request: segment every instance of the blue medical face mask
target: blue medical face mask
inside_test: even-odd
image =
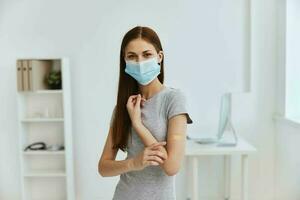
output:
[[[125,59],[126,65],[125,72],[131,76],[141,84],[143,85],[147,85],[148,84],[156,78],[160,73],[160,66],[157,62],[157,57],[154,57],[140,62],[126,61]]]

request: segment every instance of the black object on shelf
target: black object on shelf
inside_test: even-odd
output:
[[[43,142],[36,142],[34,143],[33,143],[27,146],[24,150],[25,151],[29,150],[27,149],[32,150],[46,150],[46,144]]]
[[[47,150],[51,151],[55,151],[64,150],[64,146],[62,145],[58,145],[54,144],[56,145],[51,145],[47,147]]]
[[[47,146],[46,143],[42,142],[35,142],[27,146],[24,150],[24,151],[31,150],[41,150],[56,151],[64,150],[64,145],[61,145],[55,144]]]

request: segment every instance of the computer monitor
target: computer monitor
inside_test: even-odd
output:
[[[219,119],[218,130],[213,137],[211,134],[201,134],[197,137],[196,138],[190,137],[187,135],[187,139],[192,140],[198,143],[205,144],[209,144],[218,143],[218,145],[225,146],[229,146],[236,145],[237,143],[237,137],[234,129],[231,123],[231,93],[225,93],[221,96],[220,105]],[[234,141],[226,142],[220,142],[227,128],[230,128],[232,132],[234,137]]]
[[[227,126],[231,119],[231,93],[224,93],[221,98],[220,105],[219,122],[217,138],[219,139],[222,138],[223,135],[225,131]]]

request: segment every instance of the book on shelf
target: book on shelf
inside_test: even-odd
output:
[[[45,80],[46,75],[51,71],[52,65],[52,61],[50,60],[40,60],[32,59],[30,60],[26,59],[24,60],[17,60],[17,85],[18,91],[33,91],[46,89],[48,88],[46,83]]]
[[[22,91],[24,90],[23,85],[23,77],[22,73],[23,75],[22,62],[19,60],[17,60],[17,89],[18,91]]]
[[[28,70],[29,80],[29,89],[34,91],[36,90],[43,89],[47,88],[47,84],[45,82],[45,76],[51,71],[52,63],[51,61],[47,60],[28,60],[29,72]]]
[[[23,81],[23,88],[25,91],[29,90],[28,70],[28,65],[26,60],[21,61],[22,63],[22,67],[23,71],[22,69]]]

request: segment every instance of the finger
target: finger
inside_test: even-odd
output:
[[[148,152],[150,152],[154,150],[160,150],[160,148],[165,148],[163,147],[164,145],[163,144],[159,144],[148,148]]]
[[[134,97],[132,101],[136,107],[137,104],[138,96],[139,95],[135,95],[135,99]],[[140,103],[141,105],[141,102]]]
[[[163,153],[167,150],[165,150],[166,148],[162,146],[156,146],[149,149],[149,152],[152,152],[152,151],[158,151],[162,153]],[[165,150],[165,151],[164,151]]]
[[[166,158],[162,152],[158,151],[152,151],[148,153],[147,156],[157,156],[164,160],[166,160]]]
[[[133,101],[135,97],[134,96],[136,95],[131,95],[128,99],[127,103],[131,104]]]
[[[159,156],[161,159],[166,160],[167,158],[167,156],[162,152],[158,150],[152,150],[154,151],[150,151],[147,155],[148,156],[154,156],[152,155]]]
[[[144,104],[146,100],[143,98],[141,100],[141,106],[144,106]]]
[[[160,150],[162,148],[167,148],[163,146],[166,146],[164,145],[157,145],[152,147],[151,146],[150,150]]]
[[[149,146],[145,148],[151,150],[153,148],[158,146],[162,146],[164,144],[156,142],[154,143],[153,143]]]
[[[142,98],[141,99],[141,103],[145,103],[146,101],[146,99]]]
[[[139,106],[140,106],[141,102],[141,96],[142,95],[138,94],[136,100],[136,104],[134,105]]]
[[[162,142],[157,142],[150,145],[150,148],[160,146],[166,145],[166,141],[160,141]]]
[[[147,147],[152,147],[156,145],[157,144],[159,143],[155,142],[153,143]]]
[[[137,97],[134,97],[132,100],[132,101],[135,105]]]
[[[160,164],[158,162],[154,161],[146,161],[146,165],[151,165],[158,166]]]
[[[145,151],[145,154],[149,154],[147,153],[151,152],[152,149],[158,146],[160,146],[165,145],[161,142],[159,143],[154,143],[147,147],[146,147],[144,151]]]
[[[146,156],[144,157],[151,156],[159,156],[160,158],[164,158],[164,157],[163,153],[157,150],[152,150],[154,151],[150,151],[144,155]]]
[[[158,156],[154,155],[150,155],[152,156],[147,156],[146,159],[148,161],[155,161],[161,164],[164,162],[163,159]]]
[[[136,95],[130,95],[128,99],[132,100],[132,99],[136,97]]]
[[[137,95],[133,95],[129,96],[128,101],[129,99],[132,103],[132,100],[136,98]]]
[[[148,161],[152,162],[151,161],[154,162],[158,163],[159,164],[163,164],[164,162],[162,159],[155,156],[154,156],[147,158],[147,162],[150,162]]]

